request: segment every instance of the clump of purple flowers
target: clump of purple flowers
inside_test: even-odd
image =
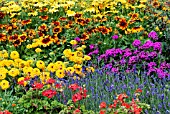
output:
[[[141,41],[137,39],[135,40],[134,41],[132,44],[135,48],[136,47],[140,46],[141,42]]]
[[[118,35],[114,35],[113,34],[112,39],[116,40],[120,37]]]
[[[154,40],[158,40],[158,36],[156,32],[155,31],[151,31],[148,35],[148,37],[153,39]]]

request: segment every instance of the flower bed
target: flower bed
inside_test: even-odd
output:
[[[94,114],[98,113],[103,114],[108,114],[112,113],[116,114],[123,113],[123,114],[158,113],[169,114],[170,102],[169,86],[170,74],[170,61],[169,56],[170,48],[169,26],[170,22],[169,17],[169,2],[162,0],[95,0],[13,0],[0,0],[0,91],[0,114],[17,113],[15,114],[26,113],[42,113],[51,114],[55,113],[64,114]]]

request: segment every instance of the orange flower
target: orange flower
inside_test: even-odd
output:
[[[44,16],[39,16],[39,19],[40,17],[43,21],[48,20],[48,16],[46,15]]]
[[[15,107],[16,105],[17,104],[12,104],[12,107]]]
[[[40,38],[41,43],[44,47],[49,46],[52,42],[52,40],[50,36],[48,35],[49,36],[45,36],[45,38]]]
[[[43,31],[43,32],[48,30],[47,25],[46,24],[42,24],[42,25],[38,27],[38,30]]]
[[[76,23],[77,23],[83,26],[86,24],[85,19],[79,18],[77,20],[76,18]]]
[[[4,33],[0,33],[0,41],[6,41],[6,35]]]
[[[81,13],[77,13],[73,16],[76,18],[81,18],[82,16],[82,14]]]
[[[133,32],[131,33],[136,33],[141,31],[145,29],[144,28],[140,26],[136,27],[133,27],[131,31]]]
[[[83,41],[87,40],[88,38],[89,40],[89,36],[85,33],[84,33],[80,36],[78,37]]]
[[[160,5],[159,1],[158,0],[154,0],[152,3],[152,5],[154,8],[158,8]]]
[[[40,11],[41,12],[47,12],[48,10],[48,8],[44,7],[45,8],[41,8]]]
[[[29,20],[23,20],[21,23],[23,26],[31,23],[31,19],[27,19]]]
[[[26,34],[21,34],[23,35],[19,35],[19,37],[22,43],[23,42],[26,40],[27,36]]]
[[[46,35],[43,33],[44,32],[39,31],[38,32],[39,37],[42,37]]]
[[[68,20],[67,19],[66,17],[60,17],[59,20],[64,21]]]
[[[128,23],[127,23],[125,18],[121,18],[119,21],[119,25],[118,25],[121,30],[125,30],[128,26]]]
[[[58,21],[54,21],[53,20],[52,25],[56,26],[60,26],[60,22]]]
[[[18,39],[19,38],[17,34],[13,34],[15,35],[9,36],[8,40],[10,41],[14,41]]]
[[[99,31],[103,34],[108,34],[110,30],[104,26],[99,26],[98,28],[98,32]]]
[[[57,34],[61,32],[62,32],[62,28],[59,26],[58,27],[54,27],[53,29],[53,33],[57,33]]]
[[[21,41],[22,40],[18,39],[14,41],[13,44],[16,48],[18,46],[21,45]]]
[[[29,29],[27,30],[28,36],[28,37],[32,39],[33,38],[36,36],[36,33],[34,29]]]

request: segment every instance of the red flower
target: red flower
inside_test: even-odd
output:
[[[24,81],[28,81],[30,78],[31,77],[27,76],[24,78]]]
[[[130,105],[129,104],[124,102],[123,104],[122,102],[122,106],[124,106],[128,109],[132,106]]]
[[[105,114],[107,112],[104,110],[100,110],[100,114]]]
[[[82,97],[81,93],[77,93],[73,95],[72,98],[73,102],[76,102],[82,99]]]
[[[0,111],[0,114],[13,114],[7,110],[3,111]]]
[[[80,114],[81,112],[81,110],[77,109],[75,110],[74,110],[73,114]]]
[[[78,92],[83,96],[81,97],[86,98],[87,94],[87,92],[86,88],[79,87],[80,91]]]
[[[129,97],[125,94],[119,94],[118,96],[118,100],[122,102],[123,102],[124,97],[125,98],[127,98]]]
[[[44,85],[40,83],[37,83],[32,85],[33,89],[33,90],[38,89],[44,88],[43,87]]]
[[[143,90],[139,88],[134,92],[137,93],[141,93],[142,91]]]
[[[76,84],[71,84],[68,88],[72,90],[73,91],[74,91],[79,88],[81,87],[79,85],[75,83]]]
[[[55,84],[56,88],[61,88],[63,86],[60,84],[56,84],[56,86]]]
[[[113,108],[116,108],[118,101],[119,100],[114,100],[113,103],[114,101]]]
[[[24,86],[24,82],[26,81],[22,80],[18,82],[18,84]]]
[[[57,94],[56,91],[52,90],[46,90],[42,92],[42,95],[48,97],[48,98],[52,98],[53,96]]]
[[[47,81],[48,84],[52,84],[55,83],[55,79],[51,78]]]
[[[106,102],[101,102],[100,104],[100,108],[106,108],[106,104],[107,106]]]

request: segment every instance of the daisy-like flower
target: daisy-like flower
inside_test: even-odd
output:
[[[18,59],[19,57],[19,53],[16,51],[12,51],[10,55],[10,58],[13,59]]]
[[[44,69],[45,67],[45,63],[43,61],[39,60],[38,62],[37,60],[36,66],[40,69]]]
[[[27,39],[27,35],[25,33],[20,35],[19,36],[20,41],[21,39],[21,42],[23,42]]]
[[[23,20],[21,23],[23,26],[31,23],[31,19],[27,19],[29,20]]]
[[[48,20],[49,17],[46,15],[44,16],[39,16],[40,19],[44,21],[47,20]]]
[[[43,31],[41,32],[48,31],[47,25],[46,24],[42,24],[42,25],[38,27],[38,30]]]
[[[145,29],[141,26],[137,26],[139,27],[134,27],[131,29],[132,33],[137,33]]]
[[[10,41],[14,41],[18,39],[19,38],[17,34],[15,34],[13,35],[8,37],[9,42]]]
[[[0,86],[2,90],[5,90],[9,88],[10,86],[8,81],[7,80],[3,80],[0,82]]]
[[[44,46],[45,47],[49,46],[53,41],[52,40],[50,36],[48,35],[46,36],[44,37],[46,38],[41,37],[40,40],[40,44]]]
[[[18,46],[21,45],[21,41],[22,40],[18,39],[14,41],[13,44],[16,48]]]
[[[53,21],[51,24],[55,26],[60,26],[60,22],[58,21]]]
[[[53,33],[58,34],[61,32],[62,32],[62,28],[59,26],[53,28]]]
[[[6,41],[6,37],[5,33],[0,33],[0,41]]]
[[[68,10],[67,12],[67,16],[70,17],[71,16],[75,16],[76,13],[74,11]]]
[[[128,27],[128,23],[127,23],[125,18],[121,18],[119,21],[118,27],[122,30],[124,30]]]
[[[56,72],[56,76],[59,78],[64,78],[65,74],[64,70],[57,70]]]
[[[51,72],[55,72],[56,71],[56,67],[54,63],[50,63],[47,67],[47,70]]]

